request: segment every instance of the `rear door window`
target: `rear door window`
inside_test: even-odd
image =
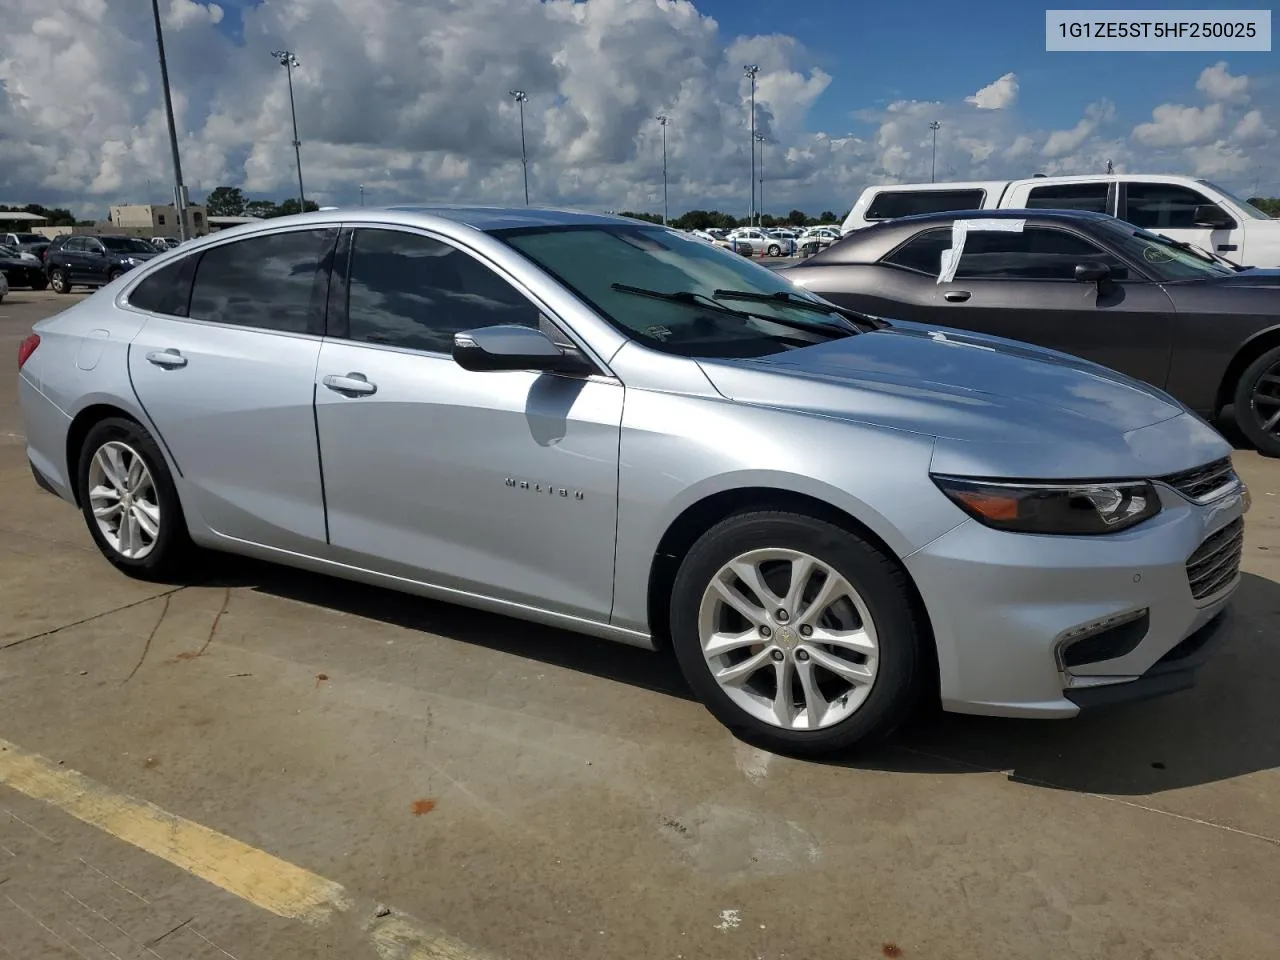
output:
[[[973,189],[912,191],[882,191],[874,197],[865,214],[865,220],[882,220],[918,214],[977,209],[981,209],[986,193],[985,189]]]
[[[1086,183],[1056,184],[1030,188],[1026,206],[1030,209],[1054,209],[1088,211],[1103,213],[1110,213],[1108,193],[1110,185],[1106,182]]]

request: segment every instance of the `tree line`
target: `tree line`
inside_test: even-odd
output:
[[[717,210],[699,210],[690,210],[675,218],[669,219],[669,226],[684,230],[716,228],[728,229],[755,224],[747,217],[740,218]],[[788,226],[812,226],[838,223],[841,219],[835,212],[827,210],[814,217],[794,208],[784,218],[768,214],[759,214],[759,225],[765,228]],[[662,215],[644,212],[621,211],[619,215],[658,224],[662,224]]]

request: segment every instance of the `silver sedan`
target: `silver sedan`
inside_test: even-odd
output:
[[[228,230],[161,255],[36,328],[20,349],[20,395],[35,481],[82,510],[90,534],[110,562],[136,577],[175,577],[198,548],[240,553],[647,647],[671,646],[693,691],[721,721],[747,740],[790,754],[823,755],[888,734],[924,695],[957,712],[1068,718],[1087,707],[1184,688],[1222,635],[1223,611],[1238,583],[1246,495],[1220,434],[1161,391],[1082,360],[1010,341],[860,315],[831,305],[748,260],[663,227],[592,214],[520,209],[402,207],[319,212]]]

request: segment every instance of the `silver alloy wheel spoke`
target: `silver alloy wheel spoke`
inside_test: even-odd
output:
[[[819,730],[844,721],[862,706],[876,681],[881,642],[867,604],[850,581],[824,561],[796,549],[767,548],[748,551],[726,563],[708,583],[698,611],[699,642],[711,674],[725,695],[746,713],[773,726],[797,730]]]
[[[103,539],[122,557],[133,560],[142,560],[154,550],[162,529],[162,514],[152,476],[146,462],[134,448],[121,441],[107,441],[94,453],[89,466],[89,507]]]
[[[1280,425],[1280,408],[1268,416],[1260,409],[1260,405],[1271,407],[1280,407],[1280,395],[1274,392],[1269,392],[1268,388],[1273,391],[1280,387],[1280,364],[1275,364],[1255,381],[1251,399],[1252,410],[1263,432],[1274,433]]]

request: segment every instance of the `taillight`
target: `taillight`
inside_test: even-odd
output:
[[[18,355],[18,368],[21,369],[40,344],[41,340],[39,335],[33,333],[24,339],[19,346]]]

